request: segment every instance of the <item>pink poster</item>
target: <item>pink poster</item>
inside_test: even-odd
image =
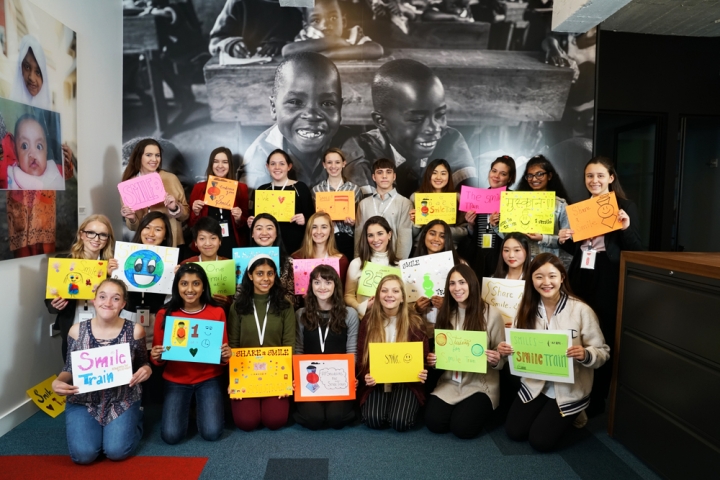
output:
[[[294,280],[295,294],[298,295],[302,295],[306,294],[309,287],[310,275],[313,269],[319,265],[329,265],[339,274],[339,258],[324,258],[320,259],[293,259]]]
[[[118,187],[122,200],[123,204],[135,210],[138,210],[164,201],[166,194],[160,175],[155,172],[150,174],[144,175],[119,183]]]
[[[506,187],[494,189],[487,189],[470,187],[462,185],[461,190],[460,203],[458,209],[459,211],[468,212],[473,211],[479,214],[490,214],[499,212],[500,208],[500,198],[501,192],[506,190]]]

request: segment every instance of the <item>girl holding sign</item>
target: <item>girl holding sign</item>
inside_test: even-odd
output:
[[[64,368],[51,385],[56,394],[68,396],[65,409],[68,448],[72,460],[79,464],[91,464],[103,451],[109,459],[116,461],[125,459],[134,451],[142,437],[143,430],[141,405],[142,389],[140,384],[149,378],[151,374],[145,346],[144,331],[140,326],[119,316],[127,298],[127,288],[122,281],[115,279],[106,279],[99,285],[94,302],[98,312],[92,319],[73,325],[68,334],[69,352],[80,351],[105,346],[129,343],[134,374],[129,384],[81,394],[77,385],[73,385],[73,367],[72,356],[68,354]]]
[[[531,262],[530,248],[530,244],[528,236],[522,233],[516,232],[512,232],[505,235],[500,245],[502,255],[498,260],[496,269],[492,278],[497,278],[517,280],[524,280]]]
[[[274,262],[268,255],[258,255],[251,259],[243,276],[238,294],[230,312],[229,325],[230,347],[235,348],[253,348],[285,346],[294,348],[296,324],[294,311],[291,305],[286,299],[286,292],[277,280],[277,270]],[[262,425],[271,430],[279,429],[287,423],[289,412],[289,397],[282,397],[231,399],[232,415],[237,427],[245,431],[251,431]]]
[[[348,258],[337,250],[335,244],[335,235],[333,235],[333,223],[329,214],[322,212],[316,212],[310,218],[307,225],[302,245],[299,249],[291,255],[295,259],[308,259],[339,258],[340,278],[344,282],[349,263]]]
[[[449,271],[445,287],[446,298],[439,313],[436,328],[448,330],[483,331],[487,332],[487,343],[485,353],[489,367],[486,373],[444,371],[428,400],[425,415],[426,426],[434,433],[444,433],[451,432],[460,438],[469,439],[477,436],[485,423],[500,402],[499,373],[505,361],[496,350],[498,345],[505,339],[503,320],[499,310],[486,304],[481,298],[481,287],[476,275],[468,265],[457,265]],[[438,359],[434,352],[427,355],[427,364],[434,367]]]
[[[294,354],[356,354],[359,320],[356,312],[353,308],[346,306],[343,300],[342,287],[339,276],[331,266],[319,265],[310,274],[310,287],[305,300],[305,307],[297,310],[297,334]],[[299,424],[312,430],[328,427],[339,429],[353,421],[355,417],[354,408],[354,401],[327,401],[325,402],[297,402],[294,417]]]
[[[279,282],[285,290],[287,299],[294,305],[296,301],[294,294],[294,283],[293,260],[287,253],[284,246],[281,235],[281,230],[278,222],[271,214],[263,213],[253,217],[251,224],[251,230],[250,247],[277,247],[279,250],[280,270],[279,275]],[[238,294],[240,290],[240,283],[237,288]]]
[[[224,420],[223,393],[226,387],[222,380],[224,371],[232,353],[228,343],[227,329],[223,328],[223,337],[221,349],[221,364],[215,364],[161,360],[162,352],[172,347],[163,344],[165,329],[173,326],[166,321],[166,317],[178,317],[226,322],[225,312],[211,296],[209,283],[204,270],[193,262],[181,266],[177,273],[173,282],[171,299],[162,310],[158,312],[154,329],[154,337],[150,360],[156,365],[166,365],[163,374],[165,389],[161,428],[161,437],[168,444],[178,444],[186,435],[189,421],[191,401],[195,395],[197,428],[203,440],[213,441],[219,439],[223,430]]]
[[[358,397],[361,408],[362,420],[368,427],[375,429],[391,427],[399,432],[406,431],[414,425],[417,413],[425,398],[423,384],[427,378],[427,370],[423,369],[418,374],[419,382],[386,384],[378,385],[371,374],[369,347],[370,343],[423,342],[423,359],[428,357],[428,342],[419,317],[411,312],[407,304],[403,281],[397,275],[388,275],[381,280],[376,291],[378,301],[374,302],[368,314],[362,319],[358,339],[359,354],[357,371],[358,385]]]
[[[510,409],[505,425],[508,436],[517,441],[529,440],[530,444],[539,451],[552,451],[565,431],[575,422],[581,428],[587,419],[584,413],[589,404],[595,369],[603,365],[609,358],[609,349],[592,308],[571,293],[565,268],[557,256],[543,252],[535,258],[531,264],[522,299],[515,322],[515,328],[533,330],[563,330],[572,332],[572,344],[567,350],[567,357],[573,360],[574,383],[555,382],[522,377],[518,395]],[[500,354],[505,356],[514,354],[514,347],[503,341],[498,347]]]

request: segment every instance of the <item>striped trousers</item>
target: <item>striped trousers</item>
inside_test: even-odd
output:
[[[411,428],[414,424],[420,405],[414,393],[403,384],[392,384],[392,391],[385,393],[382,385],[376,386],[361,407],[362,420],[369,428],[378,429],[390,427],[399,432],[405,431]]]

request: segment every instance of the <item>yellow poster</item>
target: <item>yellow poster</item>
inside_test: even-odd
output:
[[[369,343],[370,373],[377,383],[396,383],[419,382],[418,374],[424,369],[423,342],[398,342],[396,343]]]
[[[278,222],[289,222],[295,214],[295,206],[296,194],[295,190],[255,190],[255,215],[262,213],[267,213],[275,217]]]
[[[415,225],[424,225],[435,219],[439,219],[444,221],[449,225],[453,225],[456,223],[457,201],[457,197],[456,193],[415,193]]]
[[[206,205],[229,210],[233,208],[238,186],[238,182],[234,180],[210,175],[207,181],[207,186],[204,199]]]
[[[230,360],[230,383],[229,390],[230,398],[240,399],[292,395],[293,391],[292,382],[292,347],[269,347],[267,348],[258,348],[232,349],[232,356]]]
[[[99,285],[107,276],[107,261],[101,260],[68,259],[56,258],[49,258],[48,265],[46,295],[47,299],[58,297],[65,299],[94,299],[96,290]]]
[[[54,375],[26,391],[27,394],[38,407],[53,418],[57,417],[61,413],[65,410],[66,397],[56,394],[52,389],[52,383],[58,376]]]
[[[499,231],[504,233],[509,232],[518,232],[532,234],[547,234],[552,235],[554,232],[555,212],[555,192],[501,192]]]
[[[355,219],[355,195],[353,191],[334,191],[330,192],[316,192],[316,211],[322,211],[329,214],[332,220],[341,221],[345,221],[346,218]]]

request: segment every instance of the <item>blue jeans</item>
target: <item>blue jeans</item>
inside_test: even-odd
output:
[[[80,464],[91,464],[102,451],[111,460],[122,460],[131,455],[136,448],[143,434],[143,412],[140,405],[140,401],[138,401],[116,419],[104,426],[88,413],[87,406],[66,402],[65,412],[68,449],[73,462]]]
[[[224,422],[223,390],[219,376],[197,384],[187,385],[165,380],[165,396],[162,416],[161,437],[167,444],[175,444],[181,441],[186,435],[188,428],[191,400],[194,393],[196,400],[196,410],[197,428],[202,438],[209,441],[217,440],[223,432]]]

